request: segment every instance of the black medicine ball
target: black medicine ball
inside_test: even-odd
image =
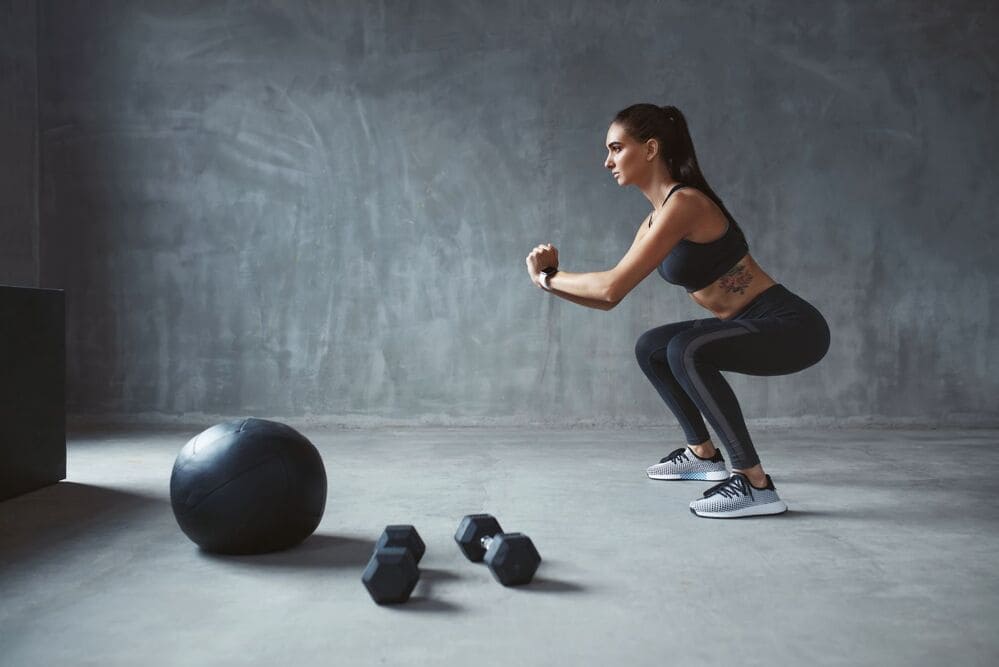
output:
[[[322,518],[326,501],[327,478],[320,454],[310,441],[289,426],[276,422],[253,418],[227,421],[209,428],[187,442],[176,459],[170,481],[171,506],[180,528],[191,540],[207,551],[230,554],[260,553],[284,549],[296,545],[313,533]]]

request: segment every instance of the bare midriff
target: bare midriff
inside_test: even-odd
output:
[[[709,285],[689,294],[692,300],[722,320],[730,319],[744,309],[754,298],[767,289],[777,284],[756,262],[748,252],[726,273]],[[696,229],[683,238],[688,241],[701,244],[710,243],[722,237],[727,231],[729,223],[721,209],[705,195],[696,189],[691,188],[677,191],[689,194],[700,208],[698,212]],[[639,234],[644,235],[647,231],[644,221]]]
[[[759,266],[748,252],[738,263],[711,285],[689,294],[693,301],[711,312],[720,319],[726,320],[736,315],[748,305],[756,296],[777,283],[759,267]]]
[[[710,285],[690,294],[692,300],[712,313],[720,319],[729,319],[737,314],[757,296],[765,290],[777,284],[756,262],[748,252],[737,264]],[[729,224],[723,212],[709,198],[699,191],[694,190],[694,194],[700,201],[702,208],[702,214],[696,229],[685,237],[686,240],[697,243],[706,243],[716,240],[725,234]]]

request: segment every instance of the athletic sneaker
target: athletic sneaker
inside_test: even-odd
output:
[[[719,449],[716,448],[714,455],[707,459],[698,456],[688,447],[675,450],[665,457],[657,464],[647,468],[647,474],[651,479],[662,480],[702,480],[711,481],[728,479],[729,474]]]
[[[701,498],[690,503],[690,511],[699,517],[718,518],[735,518],[751,516],[780,514],[787,511],[787,506],[778,496],[770,476],[766,476],[767,486],[761,490],[753,486],[743,473],[733,473],[729,479],[708,489]]]

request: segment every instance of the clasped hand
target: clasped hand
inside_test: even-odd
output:
[[[556,248],[550,244],[537,245],[526,258],[527,268],[532,281],[540,287],[539,277],[540,273],[548,269],[558,269],[558,252]]]

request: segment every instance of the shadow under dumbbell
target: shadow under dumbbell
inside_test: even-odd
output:
[[[433,568],[421,568],[421,580],[419,585],[425,590],[430,589],[438,582],[452,581],[462,578],[450,571]]]
[[[462,607],[453,603],[438,599],[433,599],[419,595],[412,596],[405,604],[388,605],[384,608],[409,612],[440,613],[456,613],[461,611]]]
[[[392,609],[401,609],[405,611],[434,612],[458,612],[463,608],[459,605],[433,598],[432,593],[436,583],[461,579],[450,571],[431,568],[420,568],[420,580],[413,594],[406,603],[398,605],[392,605]]]
[[[528,592],[547,593],[578,593],[586,591],[585,587],[571,581],[540,577],[535,577],[529,584],[518,587],[518,590],[523,590]]]
[[[228,555],[211,553],[198,549],[199,554],[204,557],[245,565],[275,567],[302,568],[356,568],[363,567],[370,557],[374,546],[374,541],[326,534],[314,534],[298,545],[283,551],[253,555]]]

